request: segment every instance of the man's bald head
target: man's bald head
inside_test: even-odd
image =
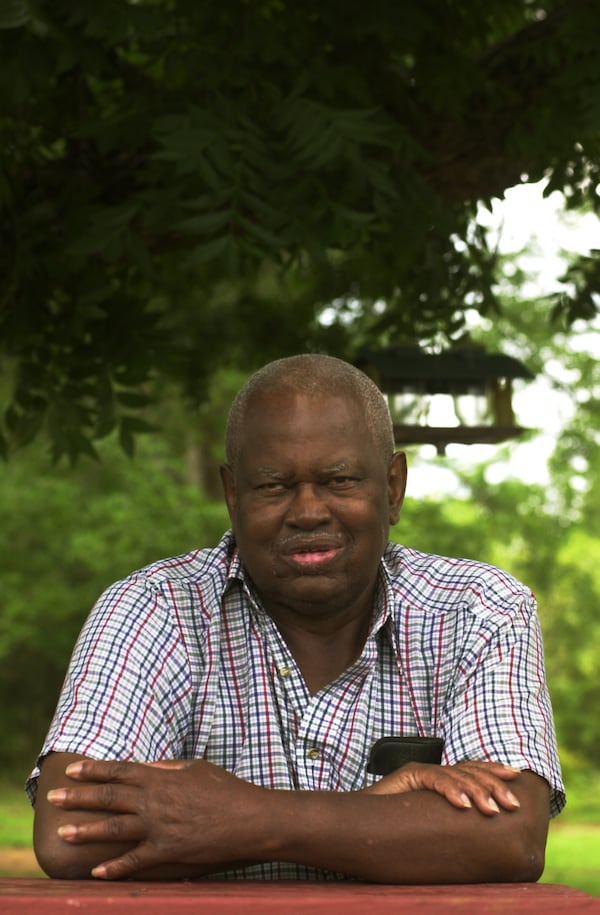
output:
[[[308,396],[349,396],[362,407],[368,428],[386,466],[391,460],[394,450],[394,443],[392,422],[386,401],[380,390],[370,378],[357,368],[342,360],[329,356],[317,354],[303,354],[277,360],[268,364],[254,373],[242,387],[233,402],[229,414],[226,431],[226,455],[228,464],[235,471],[241,448],[245,418],[249,404],[260,396],[271,394],[302,394]]]

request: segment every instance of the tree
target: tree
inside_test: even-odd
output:
[[[597,206],[600,171],[600,59],[597,0],[416,0],[359,2],[355,0],[228,0],[80,0],[0,0],[1,107],[0,180],[0,352],[10,379],[0,436],[5,453],[45,432],[56,457],[94,451],[91,443],[118,425],[125,448],[144,427],[143,408],[171,378],[194,401],[201,401],[215,366],[253,367],[266,359],[300,350],[326,351],[351,358],[360,343],[459,336],[466,306],[488,313],[497,307],[498,258],[473,220],[478,206],[521,180],[547,177],[573,207]],[[573,294],[556,304],[572,320],[595,313],[600,267],[589,255],[575,266]]]

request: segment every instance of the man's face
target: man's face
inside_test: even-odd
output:
[[[222,471],[226,500],[240,554],[267,611],[277,620],[288,614],[312,619],[370,613],[379,562],[388,539],[389,524],[397,521],[404,493],[405,468],[404,455],[396,455],[389,469],[372,439],[361,408],[350,396],[310,396],[288,393],[255,396],[247,411],[240,457],[235,473],[225,466]]]

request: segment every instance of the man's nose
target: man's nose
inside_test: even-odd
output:
[[[287,519],[288,523],[300,526],[312,527],[330,519],[331,513],[322,487],[312,483],[298,483],[294,488],[294,495],[288,508]]]

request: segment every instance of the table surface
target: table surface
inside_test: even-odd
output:
[[[355,915],[359,913],[414,913],[429,915],[451,912],[457,915],[483,915],[487,913],[551,915],[555,913],[584,913],[600,915],[600,900],[567,886],[547,884],[496,884],[441,886],[397,886],[356,883],[238,882],[201,881],[195,882],[134,882],[66,881],[37,878],[0,878],[0,914],[7,915],[42,912],[46,915],[62,915],[70,911],[90,915],[112,913],[131,913],[135,915],[189,915],[200,912],[237,913],[258,912],[262,915],[311,915],[325,911],[330,915]]]

